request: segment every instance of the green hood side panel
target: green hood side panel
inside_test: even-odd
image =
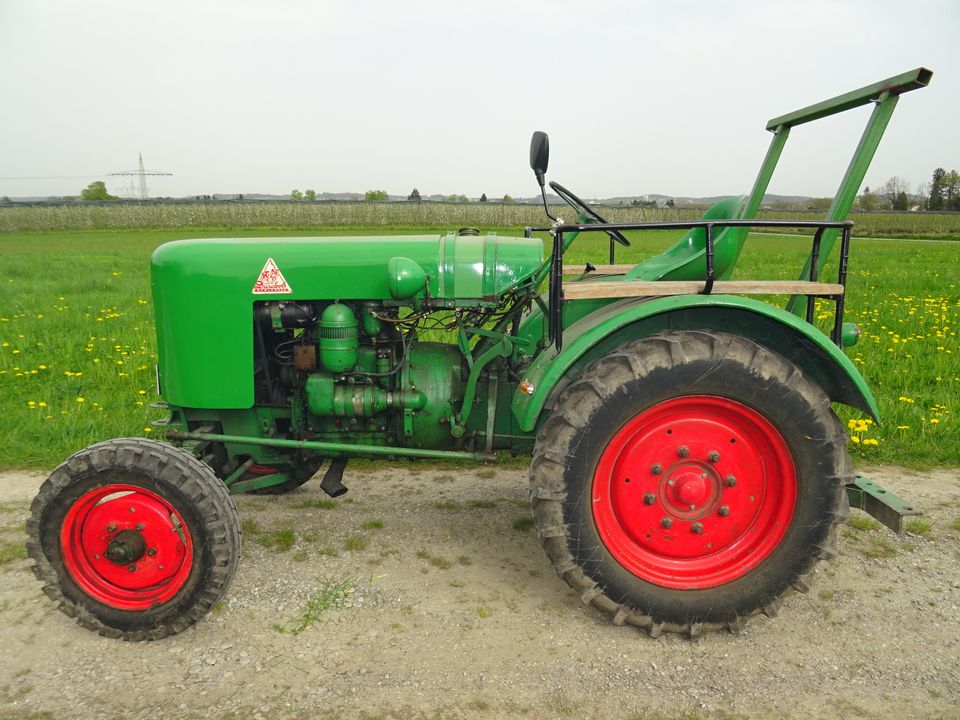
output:
[[[422,266],[426,277],[430,298],[464,303],[497,300],[504,292],[530,279],[543,262],[543,245],[541,239],[486,236],[448,236],[210,239],[186,240],[163,244],[152,256],[152,287],[156,318],[161,386],[164,398],[174,405],[196,408],[250,408],[253,404],[253,303],[270,300],[330,301],[339,300],[391,300],[388,284],[388,262],[395,257],[405,257]],[[272,260],[292,291],[256,294],[252,291],[268,260]]]
[[[647,299],[624,299],[605,306],[583,317],[565,330],[563,350],[558,354],[554,345],[546,348],[523,375],[535,388],[532,395],[515,392],[511,408],[522,430],[533,431],[554,388],[571,369],[585,364],[625,342],[667,330],[704,329],[744,336],[779,353],[795,364],[824,389],[831,401],[849,405],[867,413],[879,422],[879,412],[869,387],[848,356],[820,331],[783,309],[748,298],[728,295],[686,295]]]

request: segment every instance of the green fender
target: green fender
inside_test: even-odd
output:
[[[565,330],[562,353],[552,345],[539,354],[523,376],[534,388],[530,395],[518,390],[513,396],[512,409],[521,429],[529,433],[536,427],[542,411],[554,393],[568,383],[586,364],[625,342],[668,330],[698,329],[730,333],[746,337],[780,354],[795,364],[822,387],[831,400],[860,409],[879,422],[879,412],[874,398],[865,381],[847,355],[822,332],[786,310],[753,299],[729,295],[684,295],[649,299],[631,298],[614,302],[582,317]]]

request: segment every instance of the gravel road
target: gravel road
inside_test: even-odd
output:
[[[244,559],[227,597],[208,618],[176,637],[149,643],[129,643],[97,637],[57,611],[19,555],[29,503],[44,477],[40,473],[0,472],[0,582],[0,718],[264,718],[662,718],[960,718],[960,531],[951,528],[960,516],[960,471],[921,472],[890,467],[868,468],[865,473],[922,508],[934,527],[929,532],[898,537],[885,530],[844,529],[836,562],[821,568],[810,593],[788,597],[777,618],[756,617],[740,635],[711,634],[696,642],[668,635],[655,640],[631,628],[615,627],[580,601],[554,573],[523,519],[528,517],[525,470],[453,469],[404,463],[388,470],[349,466],[344,480],[352,492],[329,505],[316,480],[287,496],[237,498],[245,524]]]

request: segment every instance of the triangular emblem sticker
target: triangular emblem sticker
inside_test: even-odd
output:
[[[269,258],[263,268],[253,288],[252,293],[257,294],[292,293],[292,290],[278,267],[272,258]]]

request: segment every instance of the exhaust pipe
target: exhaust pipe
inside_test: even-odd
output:
[[[331,461],[320,485],[321,489],[333,498],[339,497],[346,493],[348,489],[342,482],[343,475],[347,462],[347,458],[339,458]]]

